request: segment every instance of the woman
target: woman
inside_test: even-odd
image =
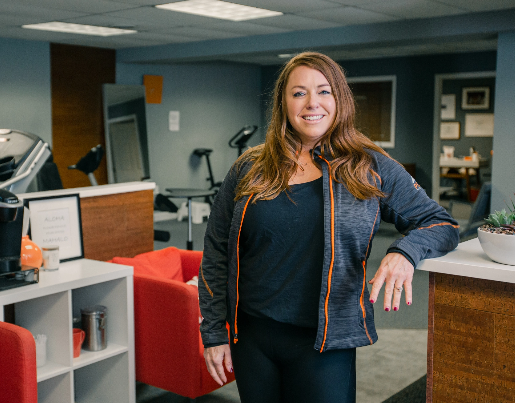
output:
[[[395,161],[354,127],[355,108],[352,95],[340,66],[326,56],[318,53],[304,53],[296,56],[285,65],[275,86],[271,121],[264,144],[248,150],[235,164],[223,182],[212,209],[205,238],[204,255],[199,274],[199,293],[201,312],[204,318],[201,327],[208,373],[222,386],[227,380],[224,370],[234,373],[242,402],[355,402],[355,347],[374,344],[377,339],[373,318],[373,305],[381,288],[385,284],[384,309],[398,311],[403,287],[407,305],[412,303],[411,285],[414,268],[421,259],[440,256],[455,248],[458,242],[457,224],[438,204],[431,200],[407,172]],[[392,243],[373,280],[370,295],[366,283],[366,263],[373,237],[382,219],[393,224],[405,236]],[[225,322],[230,324],[230,342]]]

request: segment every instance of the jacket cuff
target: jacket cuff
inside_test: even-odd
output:
[[[394,247],[387,249],[387,254],[390,253],[399,253],[403,255],[413,266],[415,268],[416,264],[415,266],[414,260],[410,257],[412,256],[409,255],[404,251],[398,248]]]
[[[230,343],[227,342],[221,342],[217,343],[212,343],[204,344],[204,348],[209,348],[218,346],[222,345],[226,345]]]

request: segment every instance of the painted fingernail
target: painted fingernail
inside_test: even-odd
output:
[[[387,307],[386,306],[385,311],[389,312],[387,311],[390,311],[390,309],[391,308]]]
[[[370,302],[372,303],[376,302],[372,299],[370,299]]]
[[[230,370],[231,374],[233,372],[233,368],[231,366]]]
[[[406,304],[411,305],[412,304],[411,301],[407,301],[409,302]]]
[[[394,309],[393,307],[394,311],[398,311],[398,307],[394,307]]]

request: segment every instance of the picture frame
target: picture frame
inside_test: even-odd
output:
[[[440,139],[443,140],[459,140],[460,138],[460,122],[441,122],[440,125]]]
[[[395,128],[396,106],[396,84],[397,80],[395,75],[390,75],[386,76],[349,77],[348,82],[354,96],[356,107],[355,127],[381,148],[395,148]]]
[[[59,261],[63,262],[83,258],[84,255],[80,203],[79,194],[69,194],[65,195],[37,198],[32,198],[24,199],[24,205],[30,210],[29,229],[29,235],[32,241],[36,243],[40,248],[53,245],[59,246]]]
[[[461,107],[465,110],[482,110],[489,109],[490,105],[490,87],[466,87],[462,89],[462,103]]]
[[[441,114],[440,118],[443,120],[452,120],[456,119],[456,94],[446,94],[441,96]]]
[[[465,115],[465,137],[493,137],[494,131],[494,113],[470,113]]]

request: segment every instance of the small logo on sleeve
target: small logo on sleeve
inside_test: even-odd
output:
[[[414,178],[413,177],[411,178],[412,180],[413,185],[417,190],[421,189],[420,185],[416,182]]]

